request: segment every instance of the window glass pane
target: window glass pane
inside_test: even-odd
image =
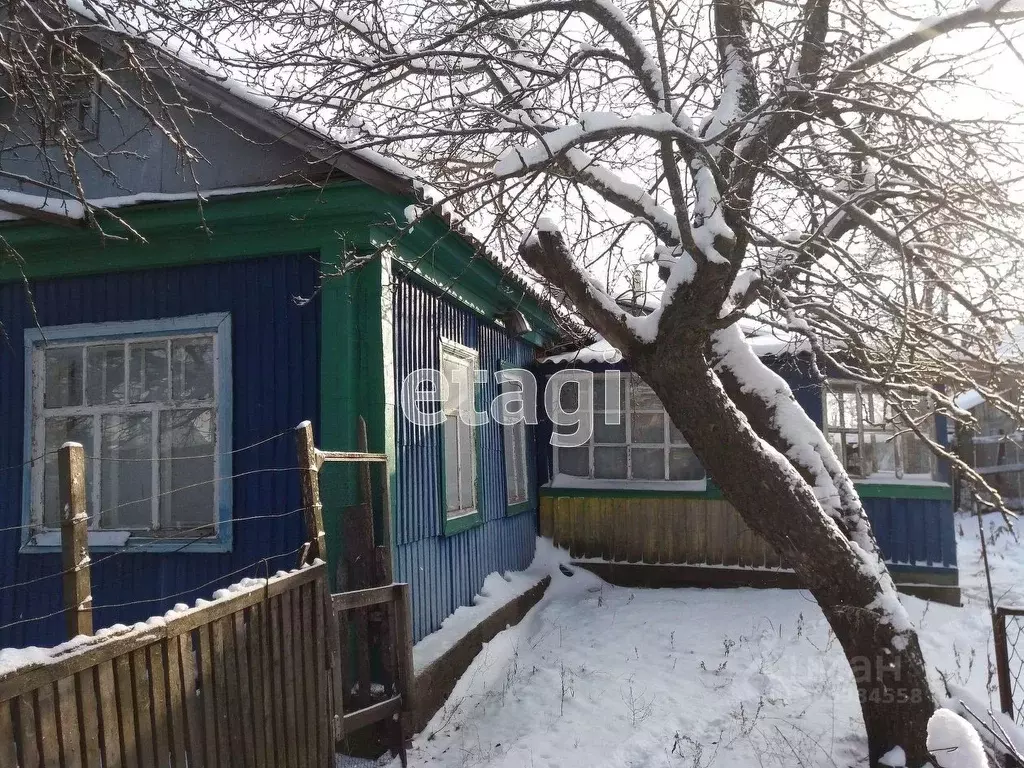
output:
[[[187,409],[160,412],[159,442],[160,446],[160,492],[159,515],[161,528],[192,529],[199,525],[212,524],[214,520],[215,414],[212,409]],[[201,535],[202,531],[190,531],[189,537]]]
[[[620,418],[623,423],[617,424],[608,424],[604,423],[604,418],[605,414],[596,414],[594,426],[594,443],[610,443],[625,444],[626,440],[626,429],[624,421],[624,417]]]
[[[131,403],[164,402],[168,399],[168,374],[167,343],[163,341],[150,341],[131,344],[129,348],[129,399]]]
[[[827,392],[825,396],[826,420],[826,425],[838,428],[843,426],[841,407],[841,396],[833,392]]]
[[[627,475],[627,468],[626,447],[594,447],[594,477],[604,479],[625,479]]]
[[[59,347],[45,350],[45,376],[44,405],[47,409],[82,405],[83,378],[82,359],[83,347]]]
[[[580,382],[577,380],[564,380],[560,383],[559,396],[559,400],[562,410],[567,413],[573,413],[579,409]]]
[[[878,433],[867,433],[865,437],[864,456],[865,471],[869,474],[875,472],[895,473],[895,440],[889,435]]]
[[[213,398],[214,382],[213,341],[210,337],[174,340],[171,344],[172,370],[172,395],[175,402],[209,400]]]
[[[631,429],[632,443],[664,443],[664,422],[665,416],[663,412],[657,413],[631,413]]]
[[[152,527],[152,416],[148,414],[107,414],[101,418],[101,494],[99,527],[110,529],[148,529]]]
[[[86,404],[91,405],[124,403],[124,344],[119,344],[90,346],[86,350],[87,371],[86,376]]]
[[[459,421],[457,415],[449,415],[446,419],[443,429],[444,453],[444,463],[446,508],[448,512],[454,512],[460,508],[459,497],[459,474],[458,427]]]
[[[923,440],[911,433],[904,433],[902,437],[903,457],[903,468],[905,474],[932,474],[932,453]]]
[[[880,429],[892,429],[892,425],[887,423],[889,415],[888,407],[882,396],[874,393],[870,394],[865,392],[862,397],[865,425]]]
[[[833,451],[840,462],[844,462],[844,458],[842,450],[842,442],[843,444],[842,434],[831,430],[828,435],[828,439]],[[849,471],[849,467],[845,468]]]
[[[630,406],[632,410],[662,410],[662,405],[652,389],[636,376],[632,376],[631,383]]]
[[[849,474],[862,477],[872,473],[869,456],[865,456],[859,443],[859,438],[857,433],[848,432],[841,435],[845,444],[846,458],[846,467]]]
[[[460,431],[459,442],[460,459],[459,482],[459,494],[461,505],[461,511],[466,512],[476,508],[476,495],[475,491],[476,477],[476,461],[473,428],[460,420],[457,425]]]
[[[855,392],[841,392],[840,397],[843,410],[844,426],[848,428],[858,428],[858,413],[857,396]]]
[[[503,427],[503,431],[507,493],[507,503],[517,503],[527,500],[527,479],[525,452],[525,425],[522,421],[515,424]]]
[[[664,453],[664,448],[639,448],[635,447],[631,449],[632,465],[632,478],[638,480],[665,480]]]
[[[44,451],[46,455],[44,461],[43,498],[43,524],[45,528],[58,528],[60,523],[58,459],[57,451],[65,442],[72,441],[82,443],[87,458],[92,452],[92,430],[93,418],[85,416],[47,417],[44,426]],[[87,500],[90,514],[94,513],[90,490],[93,486],[93,462],[86,459]]]
[[[674,425],[670,418],[669,423],[669,428],[670,442],[674,444],[686,444],[686,440],[681,431]]]
[[[622,412],[625,408],[625,402],[626,382],[616,373],[595,373],[593,381],[593,403],[595,412],[609,410]],[[618,385],[618,396],[617,403],[613,400],[611,409],[606,409],[606,397]]]
[[[701,480],[706,476],[702,466],[692,451],[689,447],[678,448],[672,447],[669,453],[669,479],[678,481],[691,480]]]
[[[578,477],[589,477],[589,449],[585,446],[574,448],[557,448],[558,454],[558,469],[559,473]]]

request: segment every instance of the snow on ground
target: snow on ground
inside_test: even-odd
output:
[[[639,590],[614,587],[579,569],[571,578],[552,567],[552,583],[545,597],[520,624],[494,637],[463,676],[446,705],[415,740],[409,765],[459,768],[681,766],[689,768],[865,765],[866,749],[856,696],[848,667],[814,602],[806,592],[778,590]],[[997,700],[989,670],[991,640],[976,518],[957,516],[964,607],[958,608],[906,597],[903,602],[919,630],[937,695],[944,694],[939,673],[980,701],[995,705]],[[1024,545],[1005,533],[995,536],[992,551],[996,596],[1005,604],[1024,605]],[[990,515],[986,523],[994,529],[998,520]]]

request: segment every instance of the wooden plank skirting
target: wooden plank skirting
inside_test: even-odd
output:
[[[638,498],[588,497],[582,496],[540,497],[540,534],[553,539],[556,546],[567,548],[574,558],[599,558],[609,561],[656,564],[660,563],[741,566],[756,568],[783,568],[783,563],[773,549],[750,529],[731,505],[723,499]]]
[[[0,766],[94,766],[145,765],[204,766],[211,768],[294,766],[305,768],[332,767],[335,737],[332,709],[330,657],[313,618],[322,616],[327,602],[326,565],[315,565],[155,623],[80,641],[63,653],[0,676]]]

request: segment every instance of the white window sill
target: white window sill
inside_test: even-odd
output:
[[[193,538],[174,538],[165,534],[155,537],[149,536],[147,531],[103,530],[105,531],[88,531],[88,546],[90,550],[105,551],[129,551],[143,553],[174,553],[191,554],[195,553],[228,552],[232,550],[231,538],[214,535],[197,540]],[[40,554],[59,553],[61,549],[61,531],[49,530],[31,536],[23,544],[20,551],[25,554]]]
[[[881,484],[927,486],[946,487],[950,484],[940,480],[935,480],[931,474],[906,474],[901,477],[896,477],[894,473],[876,473],[866,477],[851,477],[855,484]]]
[[[707,490],[707,480],[670,481],[584,478],[563,474],[557,474],[547,486],[556,489],[611,490],[664,491],[681,491],[702,492]]]

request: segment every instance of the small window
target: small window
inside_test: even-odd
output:
[[[525,418],[511,424],[502,426],[503,434],[504,458],[506,481],[506,503],[509,508],[517,507],[529,503],[529,481],[527,447],[527,424]],[[502,387],[504,392],[518,392],[521,386],[515,381],[504,381]]]
[[[229,321],[226,315],[204,316],[161,321],[34,329],[26,332],[27,361],[31,375],[32,391],[29,444],[32,457],[44,457],[31,467],[30,524],[38,545],[48,541],[46,533],[60,528],[56,451],[66,440],[82,443],[86,457],[88,506],[92,541],[114,541],[105,531],[150,538],[204,539],[217,536],[221,509],[227,505],[229,491],[219,479],[229,475],[230,434],[225,422],[231,408],[220,393],[229,391]]]
[[[475,351],[452,342],[442,341],[440,354],[441,372],[448,385],[448,396],[444,404],[443,445],[444,494],[446,520],[452,520],[472,515],[478,511],[478,469],[476,428],[472,424],[475,408],[475,373],[478,368],[478,356]]]
[[[556,477],[585,479],[608,485],[619,484],[644,485],[685,490],[703,490],[706,486],[705,471],[680,431],[675,427],[654,391],[638,377],[628,373],[609,372],[595,374],[592,379],[569,380],[561,387],[562,407],[568,412],[575,412],[579,398],[593,410],[593,432],[589,441],[580,447],[566,448],[560,447],[555,449]],[[618,384],[619,404],[614,403],[614,393],[606,394],[606,386]]]
[[[66,125],[68,132],[84,140],[98,137],[100,102],[100,77],[96,70],[102,67],[102,54],[100,48],[80,39],[71,51],[61,45],[55,44],[51,50],[51,69],[57,76],[57,87],[55,92],[60,113],[57,117]]]
[[[834,381],[829,383],[825,395],[825,430],[833,449],[851,476],[863,478],[902,478],[906,475],[931,478],[934,469],[933,455],[926,443],[911,431],[899,425],[897,416],[882,394],[860,384]]]

